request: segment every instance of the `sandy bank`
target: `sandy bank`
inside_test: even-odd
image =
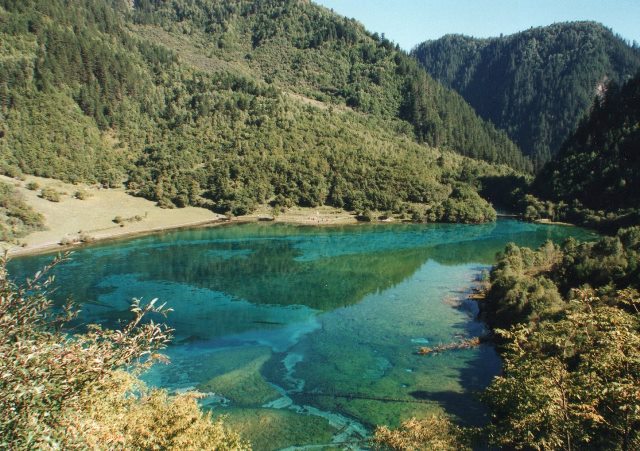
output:
[[[564,226],[575,227],[575,224],[570,223],[566,222],[556,221],[549,220],[551,219],[541,218],[543,219],[538,219],[534,221],[534,223],[544,225],[555,225]]]
[[[182,228],[217,225],[236,222],[266,221],[308,225],[328,225],[353,224],[357,222],[355,216],[345,211],[325,206],[311,209],[295,207],[274,217],[271,207],[263,206],[250,215],[233,218],[229,221],[223,216],[202,208],[192,207],[177,209],[163,209],[156,206],[154,202],[127,194],[124,189],[103,189],[95,186],[81,185],[74,185],[51,179],[29,176],[23,182],[0,175],[0,181],[12,184],[34,210],[41,213],[45,219],[46,230],[34,232],[19,240],[19,244],[0,242],[0,247],[9,250],[9,254],[13,256],[41,253],[73,247],[70,243],[77,243],[82,239],[92,242]],[[40,187],[50,187],[62,193],[60,202],[52,202],[39,197],[40,189],[30,190],[25,187],[30,182],[36,182]],[[83,200],[75,198],[74,194],[81,189],[89,195]],[[116,217],[120,217],[121,223],[113,222]]]

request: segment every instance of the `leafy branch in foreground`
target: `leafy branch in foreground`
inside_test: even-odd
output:
[[[227,431],[221,422],[200,411],[194,393],[171,397],[163,390],[146,388],[134,375],[163,358],[159,353],[169,342],[172,330],[166,326],[148,319],[152,315],[165,315],[169,310],[153,301],[144,305],[136,299],[131,308],[133,319],[122,324],[120,330],[106,330],[97,325],[87,326],[86,332],[72,334],[69,324],[78,315],[71,305],[56,310],[47,295],[53,287],[54,278],[49,275],[52,269],[69,258],[61,255],[21,286],[10,280],[6,267],[7,256],[0,258],[0,412],[0,449],[191,449],[247,449],[248,445],[241,440],[237,434]]]

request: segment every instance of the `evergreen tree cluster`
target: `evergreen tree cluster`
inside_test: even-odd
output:
[[[604,96],[596,101],[589,116],[585,117],[578,128],[565,142],[560,152],[551,161],[547,163],[531,183],[520,177],[500,177],[482,194],[496,204],[501,202],[509,208],[519,211],[526,220],[539,220],[566,221],[612,233],[621,228],[637,225],[640,221],[640,182],[637,176],[639,167],[640,131],[640,73],[622,86],[610,83]],[[497,192],[502,184],[502,193]]]
[[[600,24],[593,22],[571,22],[536,28],[500,38],[479,39],[458,35],[449,35],[434,41],[428,41],[416,47],[412,53],[434,78],[457,91],[485,118],[507,133],[533,161],[537,170],[558,151],[565,140],[575,129],[584,115],[588,113],[594,99],[610,81],[621,84],[633,76],[640,66],[640,51]]]
[[[589,116],[584,118],[577,129],[564,144],[558,155],[546,165],[536,179],[533,187],[534,195],[557,202],[563,201],[567,203],[577,200],[585,207],[594,210],[614,211],[628,209],[638,209],[640,205],[640,72],[634,77],[622,86],[611,83],[608,87],[605,96],[595,103]]]

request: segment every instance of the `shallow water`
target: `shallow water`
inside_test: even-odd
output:
[[[271,224],[252,224],[174,232],[92,246],[74,252],[73,260],[55,270],[60,289],[53,295],[59,300],[69,297],[82,302],[82,320],[117,328],[118,320],[127,317],[131,298],[159,298],[174,310],[167,321],[175,330],[175,339],[166,352],[173,363],[155,367],[143,377],[149,383],[174,391],[194,388],[208,394],[202,405],[227,416],[227,422],[250,438],[257,449],[278,449],[301,445],[358,443],[377,424],[397,425],[404,418],[442,410],[469,424],[481,424],[486,415],[475,396],[501,368],[499,358],[490,346],[429,356],[415,355],[418,346],[446,343],[483,333],[483,325],[474,320],[474,304],[455,305],[508,242],[537,247],[548,239],[561,241],[567,237],[589,238],[594,236],[581,229],[502,220],[489,225],[371,225],[317,228]],[[52,257],[40,256],[16,259],[10,263],[10,270],[17,279],[33,273]]]

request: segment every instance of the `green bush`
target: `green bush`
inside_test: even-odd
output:
[[[92,196],[91,195],[88,191],[84,190],[79,190],[75,192],[74,195],[75,198],[81,200],[85,200]]]
[[[56,190],[56,189],[50,187],[46,187],[41,190],[40,197],[51,202],[60,202],[61,200],[61,193]]]

